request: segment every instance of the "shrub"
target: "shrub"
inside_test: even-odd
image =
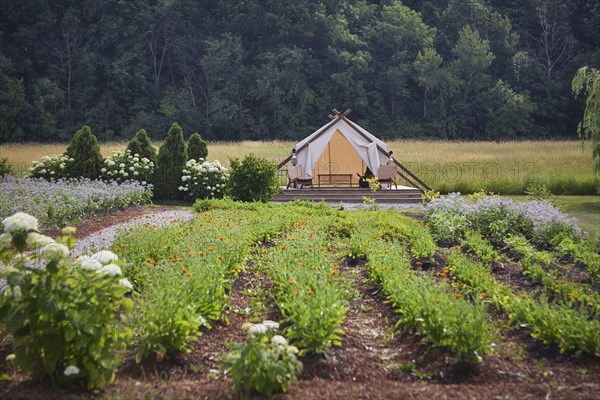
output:
[[[259,393],[269,396],[274,392],[286,392],[290,384],[302,370],[302,363],[297,358],[298,348],[289,345],[286,338],[280,335],[274,334],[275,326],[279,325],[271,321],[266,321],[260,324],[247,324],[248,334],[248,339],[246,343],[235,343],[226,357],[223,369],[231,374],[235,391],[242,394]]]
[[[7,158],[0,158],[0,177],[10,174],[12,169],[10,164],[8,162]]]
[[[468,223],[467,218],[463,215],[443,210],[441,210],[434,213],[429,213],[426,218],[432,236],[438,241],[442,241],[459,242],[463,237],[468,227]]]
[[[192,159],[186,162],[181,179],[183,184],[178,189],[195,199],[218,198],[222,198],[224,194],[228,176],[227,169],[221,165],[218,160],[211,162],[198,159],[198,161]]]
[[[103,160],[97,140],[89,126],[85,125],[75,134],[68,147],[65,154],[70,159],[74,159],[67,170],[70,177],[78,178],[81,177],[93,179],[97,179],[100,175]]]
[[[151,182],[154,172],[154,163],[145,157],[140,157],[137,153],[133,154],[128,149],[125,153],[121,152],[113,152],[111,158],[104,159],[104,166],[101,170],[101,176],[103,180],[110,181],[115,181],[119,183],[127,181],[138,181],[144,186]]]
[[[162,199],[171,199],[180,197],[178,189],[187,159],[187,153],[186,144],[183,138],[183,132],[181,128],[177,123],[173,123],[164,142],[159,149],[158,158],[158,163],[155,175],[155,197]]]
[[[12,337],[15,360],[22,370],[34,379],[48,379],[56,383],[79,381],[91,389],[100,388],[114,379],[119,359],[116,350],[123,347],[129,332],[119,322],[119,313],[131,309],[134,303],[123,295],[131,289],[131,283],[120,277],[120,267],[114,263],[116,256],[108,251],[76,262],[68,257],[69,249],[65,244],[74,245],[73,228],[65,228],[60,243],[36,232],[37,220],[26,213],[18,213],[3,220],[2,261],[8,266],[0,272],[0,278],[5,278],[8,287],[0,292],[0,320]]]
[[[69,171],[72,170],[72,165],[75,160],[62,153],[61,155],[48,156],[44,156],[40,162],[34,160],[28,171],[28,176],[32,178],[39,178],[51,181],[56,181],[60,179],[66,179],[70,177]]]
[[[188,144],[188,157],[190,160],[192,159],[197,161],[202,159],[203,160],[207,159],[208,153],[207,142],[202,139],[200,135],[196,132],[189,137]]]
[[[258,158],[251,153],[241,161],[237,157],[230,160],[231,171],[228,186],[228,192],[233,199],[243,201],[257,201],[266,202],[272,199],[280,190],[277,177],[277,170],[276,165],[263,158]]]
[[[138,154],[140,158],[146,158],[150,161],[156,166],[157,162],[157,153],[155,148],[152,144],[145,130],[146,129],[140,129],[130,141],[127,146],[127,150],[129,150],[133,155]]]

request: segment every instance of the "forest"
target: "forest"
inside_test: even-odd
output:
[[[177,121],[188,135],[196,131],[209,140],[299,139],[321,126],[332,108],[353,110],[350,118],[384,139],[421,138],[461,140],[493,140],[575,138],[585,102],[571,93],[571,81],[579,66],[600,67],[600,2],[593,0],[86,0],[3,0],[0,12],[0,142],[65,142],[84,124],[89,124],[100,141],[127,139],[144,127],[153,140],[163,139],[172,122]]]

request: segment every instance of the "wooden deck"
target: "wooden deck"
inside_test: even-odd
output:
[[[389,203],[420,204],[422,201],[421,191],[418,189],[399,185],[397,189],[395,188],[390,189],[384,188],[374,192],[367,188],[351,187],[325,187],[305,188],[299,189],[293,188],[287,189],[283,188],[283,193],[275,197],[272,201],[283,202],[298,200],[302,200],[318,202],[322,201],[326,202],[337,203],[341,202],[346,203],[363,203],[363,197],[369,197],[375,200],[375,204],[384,204]]]

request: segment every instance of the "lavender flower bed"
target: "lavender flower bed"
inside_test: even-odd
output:
[[[59,180],[55,182],[49,182],[43,179],[19,178],[8,176],[0,179],[0,220],[19,211],[25,212],[35,217],[39,220],[41,228],[47,228],[77,223],[86,217],[102,211],[118,208],[122,208],[128,205],[149,203],[151,198],[151,191],[137,182],[122,183],[95,181],[86,179],[78,180]]]
[[[536,243],[545,246],[555,244],[565,237],[577,239],[583,234],[575,219],[567,216],[547,201],[531,201],[520,203],[507,199],[491,196],[486,196],[471,204],[460,197],[460,193],[452,193],[434,200],[425,207],[425,218],[432,221],[436,215],[447,213],[465,216],[472,227],[488,237],[500,239],[510,234],[522,234]]]

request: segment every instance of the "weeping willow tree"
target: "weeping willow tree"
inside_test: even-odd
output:
[[[596,69],[587,67],[582,67],[577,71],[572,82],[572,90],[574,95],[578,96],[582,93],[586,97],[584,114],[582,120],[578,126],[578,131],[580,136],[591,141],[592,145],[592,153],[596,174],[600,173],[600,71]],[[598,192],[600,195],[600,182],[598,182]]]

